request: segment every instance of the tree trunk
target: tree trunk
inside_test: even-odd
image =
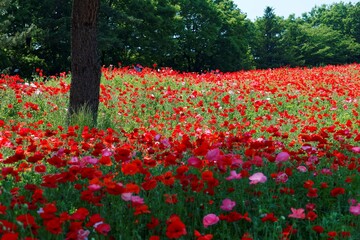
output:
[[[92,115],[94,121],[92,122],[96,123],[99,103],[100,83],[101,72],[100,69],[100,64],[97,49],[97,18],[100,4],[100,0],[73,0],[72,14],[71,49],[71,83],[70,94],[69,117],[83,110],[89,111]]]

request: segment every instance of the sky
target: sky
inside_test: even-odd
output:
[[[254,20],[258,17],[262,17],[264,13],[264,9],[269,6],[275,9],[275,14],[278,16],[282,16],[286,18],[290,15],[294,13],[297,18],[303,13],[311,11],[312,8],[316,6],[320,6],[323,4],[331,4],[337,2],[341,2],[342,1],[331,0],[232,0],[244,14],[245,12],[250,20]],[[359,1],[341,0],[346,3],[352,2],[354,4]]]

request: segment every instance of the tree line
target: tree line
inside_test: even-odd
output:
[[[98,54],[102,65],[133,65],[171,67],[177,70],[198,72],[218,69],[222,71],[235,71],[244,69],[306,66],[360,62],[360,2],[355,4],[342,2],[314,7],[311,11],[299,17],[291,15],[286,18],[277,16],[273,8],[267,7],[264,11],[264,15],[253,21],[249,20],[244,12],[230,0],[134,0],[130,1],[118,0],[101,0],[98,21]],[[13,74],[18,73],[24,77],[29,77],[36,72],[37,68],[43,69],[47,75],[70,70],[71,40],[71,18],[72,0],[45,0],[40,2],[33,0],[1,0],[0,5],[0,72]]]

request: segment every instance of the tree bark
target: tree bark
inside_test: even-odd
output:
[[[73,115],[84,109],[92,114],[92,116],[95,124],[96,123],[99,103],[100,85],[101,70],[100,69],[100,63],[97,50],[97,18],[100,4],[100,0],[73,0],[72,14],[71,45],[71,85],[70,92],[69,119]]]

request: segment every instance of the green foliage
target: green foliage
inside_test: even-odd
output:
[[[281,41],[281,45],[283,48],[285,53],[283,56],[283,62],[292,67],[301,66],[305,66],[305,61],[303,52],[301,48],[301,44],[305,41],[304,35],[301,31],[302,22],[299,18],[295,18],[292,14],[289,18],[284,21],[284,26],[285,30],[283,31]]]
[[[0,61],[0,70],[12,73],[15,69],[19,69],[19,73],[23,76],[29,78],[34,74],[36,68],[45,69],[47,74],[54,74],[63,71],[69,70],[70,38],[70,13],[71,1],[58,1],[52,0],[42,1],[40,5],[38,1],[23,1],[7,0],[0,5],[0,12],[1,16],[0,21],[0,49],[4,49],[0,53],[4,60]]]
[[[310,27],[302,24],[302,31],[306,39],[301,46],[301,49],[304,55],[306,65],[312,66],[320,64],[338,64],[355,61],[354,57],[360,50],[360,44],[355,42],[350,36],[344,35],[339,31],[333,29],[325,25],[321,25],[314,27]]]
[[[337,3],[316,7],[301,17],[290,16],[286,19],[277,16],[272,8],[266,8],[263,17],[251,22],[241,10],[241,6],[236,6],[232,0],[196,0],[192,1],[158,0],[136,0],[132,1],[116,0],[101,0],[98,32],[99,50],[102,65],[136,65],[151,66],[155,63],[161,67],[171,67],[177,70],[188,71],[218,70],[225,71],[234,71],[242,69],[263,68],[272,68],[282,66],[311,66],[332,63],[341,64],[360,61],[359,45],[360,41],[360,3]],[[51,75],[70,70],[70,28],[71,0],[62,1],[46,0],[40,4],[36,1],[3,0],[0,4],[0,73],[13,73],[16,68],[22,76],[28,78],[34,75],[36,68],[44,69],[44,74]]]
[[[267,7],[262,18],[258,18],[255,23],[256,29],[256,35],[254,43],[254,54],[256,63],[259,68],[275,68],[284,65],[283,58],[286,53],[283,48],[281,42],[283,28],[282,25],[282,19],[276,15],[273,8]]]
[[[245,19],[245,14],[241,13],[239,9],[235,6],[231,0],[224,0],[222,1],[216,1],[217,7],[222,24],[219,37],[217,41],[217,51],[213,59],[213,68],[218,68],[224,71],[235,71],[241,69],[250,69],[254,67],[254,61],[250,49],[251,29],[251,22]]]
[[[304,14],[303,18],[305,22],[302,26],[304,34],[307,36],[307,40],[313,43],[309,45],[313,44],[316,52],[315,54],[321,57],[324,64],[335,63],[346,63],[355,62],[360,60],[359,48],[360,40],[359,34],[360,32],[359,28],[360,24],[359,16],[360,12],[360,3],[354,4],[340,2],[340,3],[329,5],[323,5],[319,7],[313,8],[311,12],[307,14]],[[314,65],[314,61],[311,56],[304,56],[307,60],[307,65]],[[322,44],[318,42],[322,40]]]
[[[345,28],[348,33],[358,42],[356,43],[360,43],[360,17],[359,19],[360,13],[360,2],[357,2],[351,9],[350,7],[348,14],[349,14],[347,19],[345,21]]]
[[[312,9],[309,13],[303,14],[302,18],[297,18],[293,15],[289,16],[286,20],[275,15],[274,10],[269,7],[265,9],[264,16],[255,20],[254,40],[252,43],[255,60],[258,68],[272,68],[282,66],[313,66],[331,64],[341,64],[355,62],[359,61],[359,56],[360,44],[358,40],[359,22],[355,16],[359,11],[359,4],[356,5],[339,3],[338,4],[324,5]]]
[[[198,0],[194,1],[188,1],[184,0],[179,2],[181,8],[179,12],[180,20],[180,24],[179,24],[175,35],[177,47],[175,62],[182,62],[181,67],[182,70],[191,71],[199,71],[203,68],[209,68],[208,58],[214,55],[216,38],[220,28],[220,20],[217,14],[215,6],[209,1]]]

